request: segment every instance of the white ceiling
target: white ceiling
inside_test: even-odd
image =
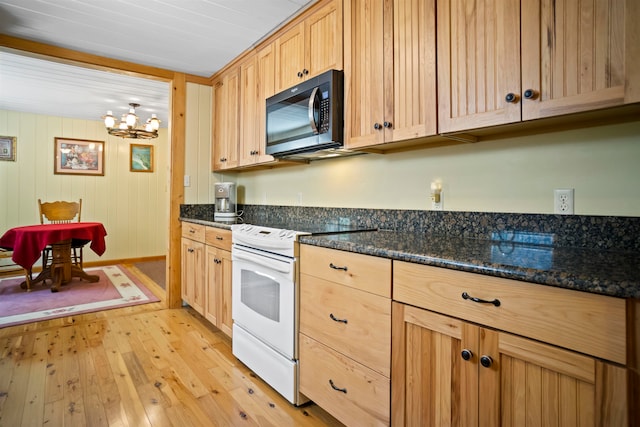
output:
[[[115,1],[94,0],[0,0],[0,33],[12,36],[107,57],[206,77],[210,76],[239,54],[249,48],[300,10],[316,0],[122,0]],[[125,112],[130,102],[139,102],[138,115],[143,121],[155,112],[166,126],[168,115],[169,87],[166,83],[69,65],[21,55],[5,49],[0,51],[0,109],[95,120],[111,109],[116,116]]]

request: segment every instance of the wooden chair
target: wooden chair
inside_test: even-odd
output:
[[[0,247],[0,276],[1,276],[7,273],[13,273],[22,269],[23,268],[13,262],[11,258],[13,254],[12,248],[4,248]]]
[[[82,198],[77,202],[58,201],[52,202],[42,202],[38,199],[40,218],[41,224],[49,223],[54,224],[77,222],[81,222]],[[88,240],[72,239],[72,262],[82,269],[83,267],[83,247],[89,242]],[[43,270],[50,264],[51,246],[47,246],[43,251]]]

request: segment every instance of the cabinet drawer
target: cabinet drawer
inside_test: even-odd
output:
[[[182,222],[182,237],[193,240],[201,242],[205,242],[205,226],[198,224],[186,222]]]
[[[300,391],[346,425],[363,426],[383,425],[388,426],[390,421],[390,380],[345,356],[332,350],[318,342],[300,333]]]
[[[213,227],[206,227],[205,236],[205,244],[216,247],[224,250],[231,251],[232,238],[232,234],[231,230],[224,229]]]
[[[315,277],[302,274],[301,278],[300,293],[300,302],[302,309],[300,315],[300,331],[330,347],[360,362],[387,377],[390,377],[391,313],[391,299],[337,284]]]
[[[391,294],[391,260],[383,258],[366,255],[307,245],[301,245],[300,251],[301,267],[301,273],[317,277],[390,298]]]
[[[623,364],[626,362],[626,344],[625,301],[622,299],[483,275],[403,262],[394,262],[394,300],[431,310],[567,348]],[[478,303],[462,297],[465,292],[472,297],[488,301],[500,300],[499,307],[489,303]]]

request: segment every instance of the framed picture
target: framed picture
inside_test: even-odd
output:
[[[150,145],[130,144],[130,172],[153,172],[154,168],[154,147]]]
[[[16,142],[17,138],[8,136],[0,136],[0,160],[9,161],[16,161]]]
[[[91,175],[104,176],[104,149],[105,141],[100,141],[73,139],[56,137],[54,147],[54,174],[85,175]]]

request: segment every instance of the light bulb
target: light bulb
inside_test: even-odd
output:
[[[126,116],[126,125],[130,128],[134,128],[136,125],[138,121],[138,117],[135,113],[135,109],[131,108]]]
[[[157,117],[156,114],[152,114],[152,116],[148,121],[153,131],[158,131],[158,130],[160,126],[160,121]]]
[[[106,128],[108,129],[112,129],[115,125],[116,120],[114,116],[113,115],[112,111],[107,111],[107,115],[104,116],[104,123]]]

